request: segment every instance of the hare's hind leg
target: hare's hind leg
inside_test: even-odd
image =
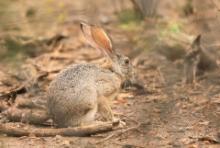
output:
[[[95,116],[97,112],[97,106],[97,105],[93,107],[95,108],[88,109],[85,114],[78,115],[72,116],[72,117],[69,121],[68,125],[71,127],[78,126],[90,125],[91,124],[95,121]]]
[[[97,95],[96,91],[92,88],[85,87],[80,91],[78,92],[77,97],[77,101],[75,101],[73,106],[70,108],[73,108],[72,112],[72,116],[70,121],[70,125],[73,126],[86,125],[91,124],[94,120],[95,122],[95,116],[97,112],[98,104],[97,99]]]
[[[79,114],[72,116],[68,123],[68,125],[72,127],[77,126],[89,125],[92,124],[95,120],[95,116],[97,112],[97,105],[96,105],[94,106],[92,107],[94,108],[91,108],[85,111],[85,113],[81,114]]]
[[[97,112],[97,103],[94,107],[93,105],[93,108],[89,110],[86,114],[82,116],[80,121],[80,125],[88,125],[94,122],[95,120],[95,116]]]

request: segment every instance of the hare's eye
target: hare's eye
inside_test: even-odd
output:
[[[130,61],[128,60],[130,59],[125,59],[124,62],[127,66],[128,65]]]

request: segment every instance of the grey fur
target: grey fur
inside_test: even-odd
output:
[[[60,127],[76,126],[84,124],[88,124],[94,121],[96,113],[99,111],[102,116],[105,120],[113,120],[113,114],[110,105],[110,98],[114,98],[120,88],[122,82],[128,79],[132,78],[132,66],[129,60],[126,56],[119,54],[113,49],[111,41],[105,32],[102,28],[93,25],[89,25],[85,23],[81,23],[80,27],[81,27],[82,32],[90,45],[98,49],[107,54],[107,58],[110,61],[105,69],[98,66],[91,64],[84,64],[72,65],[68,67],[64,70],[59,73],[56,79],[52,81],[49,87],[48,94],[48,111],[55,123]]]
[[[94,121],[95,115],[99,109],[100,113],[108,120],[113,120],[113,115],[110,107],[108,102],[109,98],[114,97],[117,92],[119,91],[121,83],[126,79],[130,72],[131,66],[124,66],[121,60],[125,58],[125,56],[121,56],[117,59],[121,62],[114,62],[117,66],[120,70],[120,74],[115,72],[113,67],[112,71],[108,69],[103,69],[95,65],[91,64],[84,64],[72,65],[68,67],[64,70],[58,74],[57,78],[52,81],[49,87],[48,94],[48,109],[49,113],[54,121],[59,127],[76,126]]]

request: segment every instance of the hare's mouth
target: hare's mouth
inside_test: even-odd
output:
[[[130,80],[126,80],[121,84],[121,88],[124,89],[128,88],[132,86],[132,84]]]
[[[121,88],[125,90],[135,90],[133,89],[139,90],[143,90],[144,88],[144,86],[137,82],[136,81],[134,82],[130,80],[126,80],[121,84]]]

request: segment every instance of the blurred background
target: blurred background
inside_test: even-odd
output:
[[[184,46],[189,44],[196,35],[202,34],[204,46],[215,48],[219,47],[218,41],[219,27],[219,13],[220,2],[217,0],[204,1],[198,0],[178,0],[174,1],[170,0],[96,0],[92,1],[82,0],[65,0],[61,1],[57,0],[41,0],[37,1],[23,0],[9,0],[5,1],[0,1],[0,62],[14,67],[18,66],[28,57],[34,57],[42,53],[48,51],[42,45],[47,43],[50,39],[59,34],[60,35],[73,37],[78,34],[78,21],[84,21],[101,25],[109,31],[116,46],[120,48],[128,48],[132,50],[138,49],[147,51],[158,48],[158,44],[166,44],[166,46]]]
[[[204,70],[203,74],[197,74],[192,84],[183,83],[189,71],[185,70],[186,56],[196,36],[202,34],[201,43],[205,54],[211,55],[205,66],[215,63],[220,64],[220,44],[219,40],[220,28],[220,0],[61,0],[0,0],[0,123],[7,124],[13,122],[15,127],[22,127],[32,124],[22,118],[30,115],[25,116],[25,111],[31,110],[35,113],[34,109],[26,107],[19,108],[19,102],[37,102],[41,105],[47,101],[46,93],[49,84],[62,69],[71,64],[84,63],[102,64],[102,57],[97,50],[90,47],[81,33],[79,25],[81,21],[102,26],[112,39],[114,48],[130,57],[137,73],[139,87],[121,91],[113,103],[113,110],[117,112],[120,119],[126,123],[125,132],[117,134],[118,130],[100,135],[83,138],[73,137],[69,138],[58,136],[51,138],[43,138],[29,137],[15,138],[0,136],[0,142],[13,145],[23,145],[48,147],[52,144],[57,144],[57,147],[65,147],[64,145],[71,147],[93,148],[94,142],[99,142],[98,147],[118,147],[122,148],[145,147],[188,147],[192,148],[212,146],[212,144],[219,148],[220,138],[220,84],[219,67],[209,72]],[[192,66],[191,73],[199,69],[196,56],[189,59],[189,67]],[[6,122],[3,114],[8,111]],[[49,126],[52,121],[43,125]],[[20,121],[25,123],[20,126]]]

